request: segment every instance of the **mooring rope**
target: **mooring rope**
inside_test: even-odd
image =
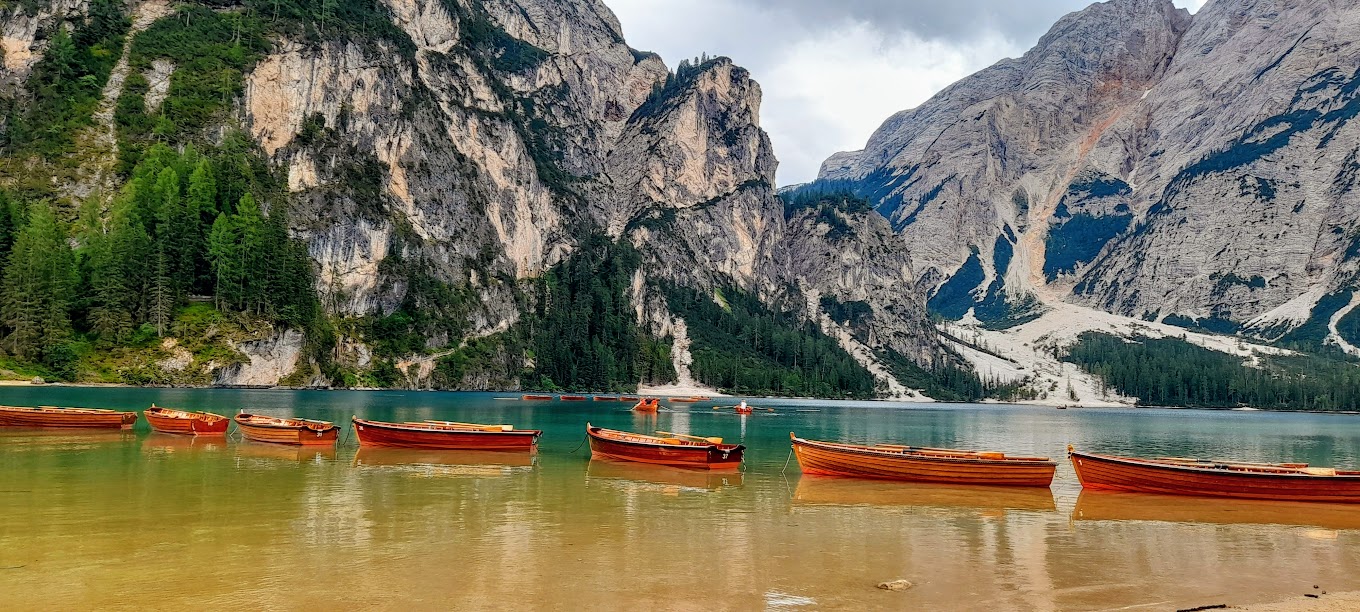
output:
[[[583,438],[581,442],[570,454],[573,454],[580,450],[581,447],[585,445],[589,437],[588,432]]]
[[[787,467],[793,455],[793,450],[791,446],[789,452],[787,458],[786,456],[786,461],[780,473],[782,475],[786,473]]]

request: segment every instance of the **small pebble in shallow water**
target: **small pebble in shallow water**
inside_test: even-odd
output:
[[[911,588],[913,585],[910,581],[903,579],[899,579],[897,580],[882,582],[877,585],[877,588],[892,591],[904,591]]]

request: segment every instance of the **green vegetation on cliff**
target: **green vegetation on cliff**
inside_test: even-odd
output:
[[[49,204],[39,201],[20,207],[7,202],[0,217],[0,251],[6,251],[0,288],[0,346],[19,359],[43,364],[62,379],[78,379],[82,343],[105,349],[146,344],[149,338],[178,334],[175,328],[192,295],[212,296],[218,311],[315,331],[317,340],[325,336],[314,289],[312,265],[302,244],[288,236],[282,209],[266,215],[254,192],[281,207],[277,184],[243,135],[229,136],[221,146],[202,153],[190,146],[179,152],[158,144],[148,149],[107,212],[89,208],[69,227],[57,221]]]
[[[815,325],[790,312],[773,310],[751,294],[729,286],[707,293],[675,285],[669,285],[662,288],[670,310],[685,320],[692,340],[693,376],[705,384],[740,394],[796,396],[870,398],[877,394],[877,380],[832,339],[821,332]]]
[[[634,390],[638,382],[660,383],[673,382],[676,376],[670,360],[669,342],[655,339],[639,328],[632,305],[630,288],[641,259],[629,243],[616,243],[594,234],[584,240],[570,258],[551,269],[539,282],[539,300],[534,312],[533,337],[534,377],[525,383],[532,387],[583,390]]]

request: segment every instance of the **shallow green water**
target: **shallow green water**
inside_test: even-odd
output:
[[[1035,407],[755,401],[776,411],[743,417],[702,404],[665,406],[658,416],[635,416],[624,404],[499,401],[494,394],[47,388],[0,388],[0,403],[142,409],[151,404],[232,413],[239,410],[345,421],[352,415],[383,420],[443,419],[503,423],[546,431],[536,457],[355,451],[352,435],[334,452],[150,434],[144,420],[129,434],[2,432],[0,441],[0,609],[146,608],[349,609],[627,609],[1103,609],[1142,605],[1156,609],[1280,599],[1313,589],[1360,590],[1360,508],[1083,494],[1065,461],[1050,492],[973,490],[800,477],[794,461],[783,476],[790,431],[815,439],[981,448],[1061,457],[1067,444],[1098,452],[1360,465],[1360,416],[1158,410],[1059,410]],[[717,435],[749,446],[744,473],[717,475],[590,461],[582,427],[587,420],[606,427]],[[880,592],[873,584],[900,577],[916,583],[907,593]]]

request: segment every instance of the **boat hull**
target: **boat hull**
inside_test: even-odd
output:
[[[1056,469],[1056,463],[1050,461],[936,457],[855,448],[795,438],[793,442],[794,453],[804,474],[961,485],[1049,487]]]
[[[0,407],[0,427],[55,428],[76,429],[80,428],[97,429],[131,429],[137,420],[137,414],[132,412],[101,411],[74,409],[5,407]]]
[[[303,426],[259,425],[246,422],[238,416],[235,420],[242,435],[247,439],[258,442],[302,446],[334,446],[337,440],[339,428],[332,424],[328,429],[318,430]]]
[[[181,435],[226,435],[230,420],[225,417],[203,413],[191,413],[179,411],[170,411],[160,412],[153,409],[149,409],[143,413],[149,425],[157,432]]]
[[[1329,476],[1301,473],[1235,472],[1194,465],[1172,465],[1119,457],[1071,452],[1069,458],[1083,487],[1089,489],[1244,499],[1349,503],[1360,503],[1360,474]]]
[[[595,432],[599,428],[592,428],[587,430],[593,459],[607,459],[702,469],[735,469],[740,467],[745,447],[741,445],[693,445],[689,446],[622,441],[602,436]]]
[[[490,450],[527,451],[535,448],[541,430],[483,431],[456,429],[423,429],[404,427],[399,424],[378,422],[354,419],[355,432],[361,447],[397,448],[439,450]]]

